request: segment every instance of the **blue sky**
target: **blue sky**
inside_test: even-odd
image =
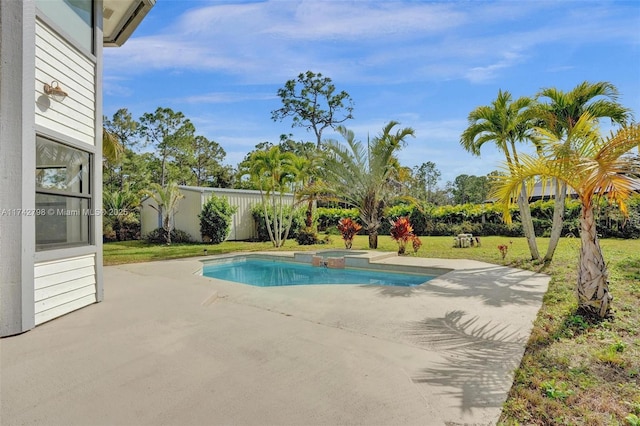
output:
[[[399,155],[402,164],[411,167],[432,160],[442,172],[441,185],[461,174],[484,175],[497,168],[502,157],[493,146],[484,147],[480,159],[464,151],[459,144],[460,133],[466,128],[468,113],[477,106],[489,104],[500,89],[510,91],[514,97],[531,96],[546,86],[568,91],[582,81],[608,81],[619,87],[621,103],[632,110],[636,120],[640,119],[640,1],[519,1],[496,2],[474,1],[431,2],[413,1],[213,1],[159,0],[129,41],[122,47],[104,49],[104,114],[110,116],[119,108],[128,108],[136,118],[161,106],[183,112],[195,125],[198,133],[218,142],[227,151],[226,163],[236,166],[255,145],[266,140],[277,144],[282,133],[293,133],[295,140],[313,141],[315,136],[301,128],[291,128],[291,121],[272,122],[271,111],[282,106],[276,94],[286,81],[309,69],[331,78],[338,90],[346,90],[354,100],[354,119],[345,123],[362,140],[377,133],[392,119],[415,129],[416,135]],[[324,137],[338,137],[331,132],[325,132]]]

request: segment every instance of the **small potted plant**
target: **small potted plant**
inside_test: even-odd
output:
[[[338,222],[337,228],[341,232],[343,240],[344,240],[346,249],[351,249],[354,237],[362,228],[358,223],[349,218],[343,218]]]
[[[413,229],[409,221],[408,217],[400,217],[395,221],[391,221],[391,236],[393,240],[397,242],[399,247],[398,251],[398,255],[402,255],[405,254],[406,248],[407,243],[413,240],[414,235],[413,233]]]

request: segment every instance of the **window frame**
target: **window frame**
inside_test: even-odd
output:
[[[95,245],[95,234],[94,229],[95,219],[93,214],[86,214],[94,211],[95,201],[94,179],[95,157],[96,153],[75,144],[68,143],[59,139],[39,133],[37,133],[35,139],[35,145],[38,146],[38,140],[43,140],[47,142],[61,146],[67,149],[78,151],[87,156],[87,161],[86,182],[81,179],[81,185],[80,192],[76,191],[39,187],[36,182],[34,198],[39,194],[60,197],[64,197],[67,199],[78,200],[80,203],[80,211],[78,215],[80,218],[78,225],[82,228],[82,221],[85,220],[86,232],[86,237],[83,241],[63,242],[55,242],[39,243],[38,239],[37,224],[36,223],[35,242],[36,253],[62,249],[78,247],[86,247]],[[48,216],[48,212],[39,207],[36,202],[34,214],[37,222],[39,217]],[[36,161],[34,173],[41,167]],[[83,206],[84,201],[87,203],[86,212]],[[75,215],[61,215],[67,218]],[[55,165],[55,167],[61,168],[61,165]],[[56,211],[55,217],[60,217]],[[67,240],[69,234],[67,229]]]
[[[77,50],[92,61],[97,63],[97,45],[100,35],[96,23],[99,19],[95,11],[99,9],[95,0],[91,0],[91,41],[89,50],[83,43],[70,33],[63,28],[56,20],[52,18],[36,4],[36,14],[37,18],[46,24],[51,29]]]

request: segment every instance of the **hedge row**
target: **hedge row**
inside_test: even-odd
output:
[[[517,207],[512,207],[511,212],[513,223],[507,226],[502,219],[502,212],[498,206],[490,204],[467,204],[452,206],[441,206],[425,205],[421,206],[399,205],[389,208],[379,234],[388,234],[390,230],[389,220],[394,220],[401,216],[408,216],[416,234],[422,236],[441,236],[456,235],[460,233],[470,233],[481,236],[497,235],[508,236],[524,236]],[[598,224],[598,231],[602,237],[633,238],[640,238],[640,194],[629,199],[628,206],[629,217],[625,218],[617,207],[607,205],[603,200],[596,209]],[[536,236],[550,236],[554,207],[554,200],[548,201],[536,201],[530,205]],[[341,217],[348,217],[361,223],[356,209],[319,208],[317,212],[318,230],[331,232]],[[567,200],[562,235],[579,236],[579,217],[581,209],[580,202],[576,200]]]

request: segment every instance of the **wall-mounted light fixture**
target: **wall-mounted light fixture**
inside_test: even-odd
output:
[[[52,81],[52,84],[44,84],[44,92],[53,99],[61,103],[68,95],[60,86],[57,81]]]

